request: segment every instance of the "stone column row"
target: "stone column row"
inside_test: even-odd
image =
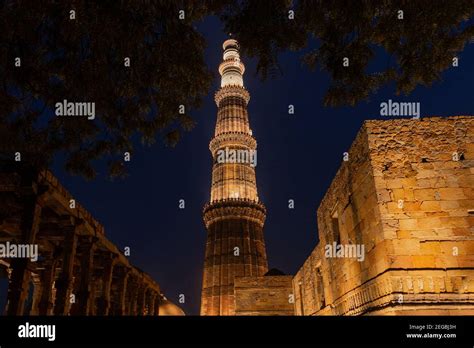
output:
[[[153,288],[152,284],[147,283],[141,275],[128,275],[128,281],[126,285],[123,285],[123,281],[118,284],[122,285],[120,293],[121,297],[121,301],[119,304],[120,311],[116,314],[123,315],[132,315],[136,316],[151,315],[158,315],[158,308],[160,295],[158,291]]]
[[[83,226],[83,221],[72,216],[60,217],[56,225],[64,239],[60,246],[48,254],[44,251],[41,260],[41,267],[33,267],[32,262],[26,258],[12,259],[9,265],[9,285],[6,311],[6,315],[21,315],[25,314],[38,315],[158,315],[160,293],[155,284],[150,281],[134,268],[119,262],[119,256],[112,251],[98,249],[98,237],[84,235],[80,233]],[[45,204],[37,188],[34,186],[21,192],[23,210],[21,216],[19,244],[28,244],[43,243],[48,240],[48,235],[37,238],[40,226],[41,217]],[[31,282],[34,286],[31,307],[27,306]],[[40,246],[39,251],[47,249]]]

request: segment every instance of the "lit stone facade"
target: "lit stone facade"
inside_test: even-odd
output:
[[[201,303],[201,315],[235,315],[234,278],[239,276],[252,277],[263,276],[268,270],[263,230],[266,213],[264,205],[259,201],[256,184],[255,167],[247,156],[247,161],[242,161],[243,157],[234,161],[230,157],[221,162],[218,155],[224,151],[238,151],[249,156],[256,151],[256,142],[252,135],[248,118],[247,107],[250,97],[243,84],[243,75],[245,68],[239,57],[239,47],[237,41],[230,39],[223,43],[224,52],[223,61],[218,69],[221,76],[221,87],[215,96],[218,111],[214,137],[209,146],[214,162],[212,171],[211,200],[204,208],[204,221],[208,232],[205,257]]]
[[[349,151],[349,160],[342,164],[318,209],[319,243],[294,278],[293,282],[296,300],[295,311],[297,315],[438,315],[474,315],[474,116],[459,116],[444,118],[425,118],[420,120],[402,119],[383,121],[366,121]],[[325,258],[325,246],[336,241],[341,244],[365,245],[365,258],[361,263],[354,258]]]

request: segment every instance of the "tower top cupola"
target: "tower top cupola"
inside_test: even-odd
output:
[[[243,75],[245,71],[245,67],[240,58],[240,51],[238,42],[234,39],[227,39],[223,44],[223,61],[219,67],[219,72],[221,76],[221,87],[233,85],[243,87]]]

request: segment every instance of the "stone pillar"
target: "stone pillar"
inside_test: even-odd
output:
[[[6,269],[8,282],[9,283],[11,282],[11,278],[12,270],[8,265]],[[8,296],[6,301],[5,306],[3,310],[2,315],[7,315],[8,307]]]
[[[55,279],[56,273],[56,268],[59,261],[54,255],[49,264],[47,264],[45,269],[42,273],[41,277],[42,289],[41,298],[38,306],[39,308],[39,315],[51,315],[54,306],[53,299],[53,284]]]
[[[104,265],[103,276],[102,274],[103,288],[102,295],[99,299],[98,302],[97,315],[103,315],[105,316],[110,314],[109,313],[111,302],[111,297],[110,293],[112,285],[113,275],[114,271],[114,267],[117,260],[117,254],[109,254],[105,256]]]
[[[156,311],[156,307],[155,303],[157,295],[154,291],[150,291],[149,302],[148,306],[149,310],[148,315],[153,316],[155,315]]]
[[[130,291],[129,306],[128,315],[131,315],[136,316],[138,312],[138,307],[137,309],[138,301],[138,295],[139,291],[138,286],[138,279],[134,278],[134,279],[129,285]]]
[[[23,315],[25,302],[28,295],[30,276],[30,272],[29,268],[31,260],[27,258],[13,258],[10,265],[12,272],[7,295],[8,302],[7,315]],[[25,188],[26,193],[23,197],[23,211],[21,215],[21,221],[20,225],[21,235],[21,244],[34,244],[39,227],[42,208],[39,201],[39,196],[36,191],[36,185]]]
[[[90,285],[89,286],[89,310],[87,315],[92,316],[98,315],[97,314],[97,292],[101,285],[101,280],[95,277],[94,272],[92,272],[91,281]],[[94,269],[94,265],[93,263],[93,267]]]
[[[31,276],[33,280],[34,287],[31,310],[29,314],[32,315],[38,315],[39,313],[39,304],[41,299],[42,289],[42,284],[40,276],[36,274],[32,274]]]
[[[130,270],[126,267],[122,267],[117,270],[118,278],[117,287],[118,297],[117,295],[118,301],[118,306],[117,315],[125,315],[129,314],[128,310],[130,305],[126,302],[127,298],[128,279]]]
[[[82,315],[88,315],[93,305],[94,295],[91,284],[93,281],[93,263],[95,248],[95,244],[98,238],[92,237],[87,237],[82,239],[80,244],[81,260],[81,269],[79,289],[77,296],[78,299],[77,314]]]
[[[152,289],[149,288],[149,289],[145,291],[144,295],[144,299],[143,314],[147,316],[150,315],[151,308],[150,307],[151,295]]]
[[[146,292],[148,287],[147,286],[143,280],[142,279],[141,285],[139,288],[138,294],[137,305],[137,315],[142,316],[144,315],[145,306],[146,302]]]
[[[61,229],[64,231],[65,237],[62,255],[62,263],[61,272],[55,283],[56,287],[56,294],[54,310],[54,315],[67,315],[68,313],[70,301],[70,296],[74,278],[73,276],[74,262],[76,253],[78,237],[76,231],[78,225],[75,225],[74,217],[69,217],[60,224]]]

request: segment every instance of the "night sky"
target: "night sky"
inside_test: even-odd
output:
[[[251,127],[258,144],[257,184],[260,198],[267,208],[265,231],[269,267],[279,269],[288,274],[295,274],[318,242],[316,210],[342,160],[342,153],[348,149],[365,119],[380,119],[380,103],[389,100],[421,102],[421,116],[473,115],[474,101],[472,82],[474,78],[474,45],[470,44],[460,55],[460,66],[445,72],[442,81],[429,88],[419,87],[408,97],[396,97],[393,85],[388,86],[355,107],[325,108],[321,102],[329,84],[329,74],[319,71],[311,72],[301,64],[301,53],[285,53],[279,57],[284,74],[263,82],[255,75],[256,60],[242,57],[246,70],[243,82],[252,96],[248,107]],[[108,238],[120,247],[130,246],[132,263],[151,275],[161,286],[165,295],[177,304],[179,294],[185,294],[186,302],[180,305],[187,314],[199,315],[200,295],[206,236],[206,231],[202,219],[202,207],[209,200],[212,163],[208,145],[214,131],[217,110],[213,97],[220,84],[217,68],[222,58],[222,43],[227,38],[218,19],[210,17],[197,25],[207,41],[206,60],[210,69],[215,72],[214,83],[200,110],[191,113],[198,124],[191,132],[187,132],[175,148],[164,147],[159,141],[153,147],[142,147],[138,144],[128,164],[129,176],[122,180],[111,181],[102,173],[93,181],[67,175],[58,161],[52,170],[74,197],[104,225]],[[385,68],[387,57],[381,52],[369,69]],[[288,104],[294,104],[296,114],[288,115]],[[288,199],[295,199],[295,210],[288,209]],[[179,209],[177,202],[184,198],[186,206],[184,210]]]

